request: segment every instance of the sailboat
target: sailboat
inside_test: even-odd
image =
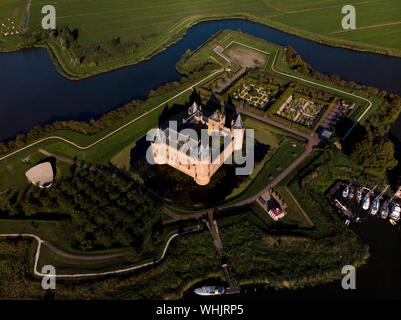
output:
[[[342,196],[345,198],[347,198],[349,194],[350,189],[348,185],[347,187],[345,187],[342,193]]]
[[[370,207],[371,202],[370,200],[370,196],[376,188],[379,185],[377,185],[367,193],[363,199],[362,203],[362,207],[364,210],[368,210]]]
[[[392,200],[386,200],[381,208],[380,213],[381,218],[386,219],[388,217],[389,211],[389,205],[391,201]]]
[[[368,210],[370,206],[370,192],[368,192],[363,199],[362,203],[362,207],[364,210]]]
[[[372,203],[370,212],[372,215],[376,215],[378,213],[380,206],[380,202],[378,196]]]
[[[390,221],[394,226],[398,220],[399,222],[401,212],[401,208],[399,204],[395,203],[392,206],[391,212],[390,215]]]
[[[387,218],[389,214],[390,204],[391,204],[393,200],[395,195],[393,195],[393,197],[385,201],[382,207],[380,212],[381,218],[385,219]]]
[[[380,206],[380,198],[381,200],[383,196],[390,186],[388,184],[383,190],[375,199],[372,203],[371,208],[370,214],[375,215],[379,212]]]

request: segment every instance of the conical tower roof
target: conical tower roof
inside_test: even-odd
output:
[[[199,110],[197,103],[194,101],[192,105],[189,107],[188,112],[189,114],[193,114]]]
[[[212,115],[211,117],[213,120],[220,121],[221,116],[221,112],[217,109],[216,110]]]
[[[161,129],[157,128],[159,129],[156,129],[154,136],[154,141],[155,143],[159,143],[164,141],[164,133]]]
[[[233,126],[234,129],[241,129],[245,128],[245,126],[242,121],[240,113],[237,117]]]

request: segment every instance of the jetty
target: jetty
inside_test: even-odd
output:
[[[350,193],[355,194],[359,190],[366,193],[364,197],[368,196],[374,199],[382,200],[385,196],[385,192],[388,190],[389,186],[386,186],[384,190],[382,191],[375,192],[377,185],[371,189],[367,187],[363,187],[357,186],[345,181],[338,180],[325,195],[329,202],[337,208],[345,217],[351,221],[359,221],[358,215],[351,211],[349,207],[355,208],[354,199],[350,197],[343,198],[340,196],[338,196],[344,188],[349,187],[350,189]],[[392,202],[399,204],[401,207],[401,200],[394,200],[394,197],[388,199]]]
[[[224,252],[222,242],[219,233],[216,220],[214,220],[214,210],[213,212],[212,210],[208,212],[206,224],[211,233],[216,248],[223,272],[226,278],[226,282],[230,285],[225,290],[225,294],[237,294],[240,292],[240,288],[233,285],[229,272],[227,263],[223,263],[224,258],[223,260]]]

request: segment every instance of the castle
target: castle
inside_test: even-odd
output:
[[[189,118],[182,120],[176,131],[172,128],[168,128],[164,130],[158,129],[151,144],[152,151],[155,164],[167,164],[192,177],[198,185],[206,185],[210,182],[210,178],[231,155],[235,151],[242,150],[245,128],[240,115],[237,116],[235,121],[231,121],[231,129],[225,127],[226,117],[217,109],[211,116],[207,116],[201,111],[201,107],[194,102],[188,109]],[[196,132],[195,137],[190,135],[191,131]],[[221,142],[220,137],[224,137],[224,146]],[[218,139],[211,138],[218,136]]]

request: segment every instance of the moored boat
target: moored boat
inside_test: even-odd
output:
[[[370,193],[368,193],[363,199],[362,203],[362,207],[364,210],[368,210],[370,206]]]
[[[381,208],[380,213],[381,218],[386,219],[388,216],[389,212],[389,208],[390,200],[386,200],[383,204]]]
[[[348,185],[347,187],[345,187],[342,193],[342,196],[345,198],[347,198],[349,194],[350,189]]]
[[[200,288],[196,288],[194,291],[197,295],[206,296],[220,295],[224,294],[225,290],[223,287],[209,286],[204,286]]]
[[[395,202],[392,206],[391,212],[390,215],[390,222],[394,225],[399,221],[401,212],[401,206],[396,203]]]
[[[380,202],[378,198],[376,198],[372,203],[370,212],[372,215],[376,215],[378,213],[380,206]]]

